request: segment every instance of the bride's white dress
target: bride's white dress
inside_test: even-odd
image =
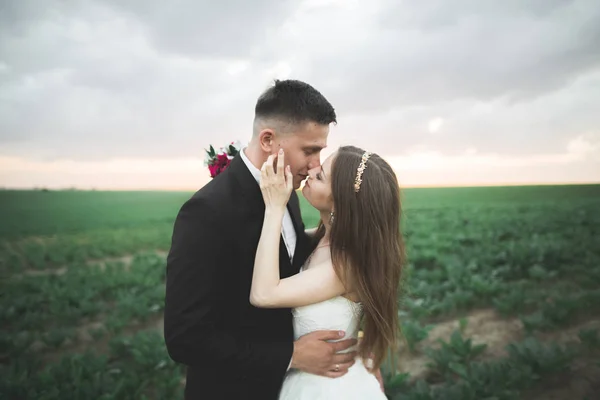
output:
[[[329,378],[311,374],[293,369],[288,372],[284,380],[280,394],[279,399],[284,400],[333,400],[338,399],[349,400],[354,399],[387,400],[375,376],[366,369],[360,357],[357,356],[355,363],[346,374],[338,378]],[[362,305],[341,296],[318,303],[293,309],[294,333],[296,339],[308,333],[319,330],[342,330],[346,332],[346,336],[342,340],[352,337],[357,338],[360,318],[362,313]],[[346,351],[352,351],[352,348]]]

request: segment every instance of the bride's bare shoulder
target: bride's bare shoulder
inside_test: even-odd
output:
[[[337,277],[344,286],[344,287],[348,287],[337,274],[333,265],[331,259],[327,259],[320,262],[313,262],[306,265],[302,270],[307,270],[309,269],[313,271],[319,270],[322,271],[330,271],[336,274]],[[354,302],[360,302],[360,299],[357,293],[349,288],[349,291],[341,295],[342,296]]]

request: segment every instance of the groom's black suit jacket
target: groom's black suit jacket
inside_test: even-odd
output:
[[[293,331],[291,309],[260,309],[250,305],[249,298],[255,256],[263,223],[265,206],[259,186],[241,158],[237,155],[226,170],[197,192],[182,206],[175,221],[171,247],[167,260],[166,289],[164,329],[166,346],[172,359],[187,366],[185,399],[276,399],[293,351]],[[297,273],[313,247],[305,233],[297,195],[293,191],[288,206],[297,236],[297,242],[292,264],[282,238],[279,249],[280,275],[283,279]]]

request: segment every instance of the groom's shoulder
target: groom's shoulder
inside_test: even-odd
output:
[[[210,213],[215,216],[218,215],[232,206],[232,202],[236,195],[231,190],[231,186],[225,176],[218,176],[199,189],[190,196],[181,207],[183,209],[194,209],[199,212],[206,213]]]
[[[235,196],[232,190],[234,187],[231,174],[226,171],[214,178],[194,193],[191,198],[194,199],[200,199],[203,201],[212,202],[218,204],[229,201]]]

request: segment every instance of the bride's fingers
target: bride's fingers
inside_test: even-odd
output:
[[[277,168],[276,172],[278,180],[280,180],[283,182],[285,181],[284,160],[284,153],[283,149],[280,148],[278,153],[277,162]]]
[[[274,185],[280,188],[284,188],[287,190],[293,190],[293,177],[290,166],[285,166],[285,158],[283,150],[281,148],[277,155],[274,154],[270,155],[262,166],[261,169],[261,188],[266,188]],[[275,158],[277,156],[276,167],[277,171],[274,170]]]
[[[293,188],[293,175],[292,175],[290,166],[289,165],[285,167],[286,181],[286,187],[288,190],[292,190]]]
[[[274,159],[275,155],[270,155],[267,160],[267,176],[272,177],[275,175],[274,168],[273,170]]]

